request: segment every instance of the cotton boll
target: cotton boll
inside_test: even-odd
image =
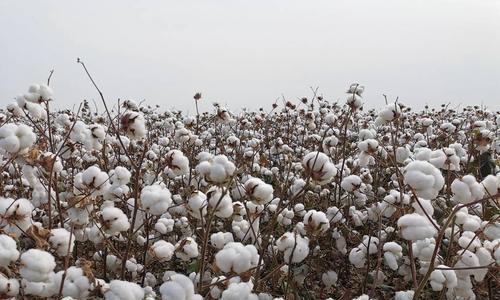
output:
[[[106,300],[142,300],[144,297],[144,290],[137,284],[132,282],[117,280],[112,280],[109,285],[109,289],[103,293]]]
[[[437,267],[441,269],[435,269],[431,274],[429,279],[431,287],[432,287],[433,291],[441,291],[445,286],[449,289],[454,289],[457,285],[457,276],[454,270],[442,270],[444,269],[448,269],[450,268],[444,265],[440,265]]]
[[[244,245],[240,243],[236,242],[230,242],[225,245],[223,249],[218,252],[215,256],[215,263],[219,269],[226,273],[235,272],[233,273],[239,274],[244,273],[257,266],[259,260],[259,256],[257,250],[254,245]]]
[[[199,174],[208,182],[218,184],[224,183],[228,181],[235,171],[236,169],[235,165],[231,162],[228,159],[225,155],[219,155],[204,161],[200,162],[196,168]]]
[[[10,279],[6,277],[2,274],[0,274],[0,294],[10,297],[16,297],[19,293],[19,291],[20,285],[18,280],[14,278]]]
[[[155,258],[159,259],[160,262],[165,262],[170,260],[174,254],[175,248],[175,246],[170,243],[163,240],[158,240],[160,241],[156,241],[150,248],[150,251]]]
[[[20,253],[17,249],[17,245],[15,240],[9,236],[1,233],[0,238],[0,267],[5,267],[9,266],[12,262],[16,261],[19,257]]]
[[[430,163],[423,161],[414,161],[406,166],[404,173],[404,177],[405,183],[411,186],[415,191],[418,196],[427,199],[432,199],[436,198],[439,192],[444,185],[444,179],[440,171]]]
[[[58,288],[61,286],[62,278],[65,272],[65,276],[62,291],[62,297],[71,297],[77,299],[85,299],[88,297],[90,290],[90,282],[88,278],[84,274],[83,269],[76,267],[72,266],[67,268],[66,272],[60,271],[54,275],[54,286]]]
[[[8,234],[12,234],[15,236],[20,236],[24,231],[25,233],[32,223],[31,214],[34,209],[33,205],[26,199],[23,198],[15,200],[8,198],[0,198],[0,229],[2,229],[4,233]]]
[[[453,181],[451,185],[451,190],[453,194],[453,200],[459,203],[466,204],[474,201],[483,198],[484,194],[484,190],[483,190],[481,185],[477,182],[474,176],[470,175],[466,175],[461,178],[458,178]]]
[[[104,195],[105,193],[110,187],[108,174],[106,172],[102,172],[97,166],[91,166],[84,171],[75,175],[74,192],[75,195],[86,194],[90,191],[92,196],[97,196]]]
[[[412,290],[408,290],[406,291],[399,291],[395,293],[395,297],[394,300],[412,300],[414,295],[414,291]]]
[[[190,196],[187,202],[187,207],[189,214],[197,219],[201,219],[203,217],[207,214],[207,197],[203,192],[199,191],[194,191]]]
[[[401,235],[404,239],[409,240],[421,240],[426,238],[430,238],[436,235],[437,231],[431,223],[427,217],[416,213],[411,213],[400,217],[397,223]]]
[[[233,234],[230,232],[216,232],[218,233],[213,233],[210,237],[210,241],[213,246],[218,249],[221,249],[227,244],[234,241]]]
[[[328,219],[325,214],[325,213],[318,211],[314,210],[310,210],[304,215],[303,222],[306,227],[306,230],[311,233],[323,233],[327,231],[330,227],[330,223]]]
[[[342,189],[346,190],[344,191],[352,192],[361,188],[362,186],[362,181],[360,177],[356,175],[350,175],[342,179],[341,185]]]
[[[366,258],[366,251],[358,247],[356,247],[352,249],[351,250],[349,254],[349,259],[350,263],[354,265],[357,268],[362,268],[365,266]]]
[[[53,272],[49,274],[50,277],[47,282],[36,282],[28,281],[25,279],[21,280],[22,291],[23,291],[25,295],[32,295],[40,297],[45,299],[54,296],[58,291],[58,287],[56,287],[53,280],[55,275]]]
[[[22,278],[28,281],[37,282],[44,282],[50,280],[50,275],[53,271],[56,265],[54,258],[51,254],[45,251],[40,250],[36,249],[30,249],[23,253],[20,259],[21,263],[21,267],[19,271]]]
[[[180,274],[175,273],[173,274],[168,274],[166,272],[163,278],[164,282],[160,287],[161,300],[195,300],[202,299],[201,295],[195,294],[193,282],[187,276]]]
[[[402,247],[398,244],[394,242],[389,242],[384,244],[383,248],[384,254],[384,261],[387,265],[387,266],[393,270],[397,270],[398,268],[398,261],[402,256]]]
[[[497,194],[499,189],[499,185],[500,185],[498,177],[497,177],[493,175],[489,175],[481,182],[481,186],[483,186],[485,192],[485,196],[491,196]]]
[[[471,275],[481,277],[482,273],[479,269],[463,269],[463,268],[478,267],[480,266],[479,259],[476,254],[471,251],[467,250],[461,250],[457,252],[459,260],[455,263],[454,268],[462,268],[455,270],[458,277],[463,277]]]
[[[322,281],[325,286],[326,287],[328,288],[336,284],[338,278],[338,274],[335,271],[331,270],[322,274]]]
[[[129,170],[124,167],[118,166],[112,171],[112,172],[109,176],[110,179],[113,185],[117,186],[121,186],[126,185],[130,182],[131,174]]]
[[[464,249],[470,250],[474,251],[477,248],[481,247],[482,245],[480,240],[478,236],[473,232],[469,231],[464,231],[458,241],[458,244]]]
[[[128,112],[121,116],[120,123],[121,129],[126,132],[127,136],[132,139],[141,139],[145,137],[147,133],[147,129],[146,131],[144,116],[138,112]]]
[[[208,204],[211,209],[215,210],[215,215],[220,218],[229,218],[233,213],[233,206],[231,196],[227,193],[223,194],[223,190],[218,187],[214,186],[208,190],[207,193],[208,200]]]
[[[55,228],[50,231],[49,243],[59,256],[63,257],[72,254],[75,239],[74,235],[67,230],[63,228]]]
[[[173,174],[173,176],[177,176],[188,175],[190,170],[189,167],[189,159],[179,150],[170,150],[166,155],[166,162],[167,166],[165,170],[165,172]]]
[[[120,208],[112,207],[107,207],[102,210],[101,215],[101,220],[103,227],[103,231],[109,234],[114,234],[128,230],[130,228],[130,224],[127,217]]]
[[[184,261],[187,261],[198,256],[199,252],[198,251],[198,245],[194,239],[190,237],[188,237],[178,242],[175,246],[176,250],[175,251],[176,257]]]
[[[222,300],[258,300],[259,298],[257,295],[252,293],[252,285],[249,284],[245,282],[242,282],[238,283],[231,283],[227,289],[222,293]]]
[[[155,230],[162,234],[166,234],[173,231],[175,222],[173,219],[164,218],[160,218],[155,225]]]
[[[337,170],[335,166],[330,160],[330,159],[326,154],[319,152],[310,152],[303,158],[302,163],[306,173],[306,175],[310,176],[313,181],[317,184],[321,185],[329,183],[337,173]]]
[[[144,187],[141,191],[141,205],[143,209],[147,212],[157,216],[162,214],[166,212],[169,207],[171,206],[173,201],[169,190],[157,184],[153,185]]]
[[[261,204],[266,204],[272,201],[274,189],[271,185],[267,184],[259,178],[251,178],[245,182],[244,187],[247,195],[250,199],[252,201],[256,204],[260,205]]]
[[[296,234],[290,232],[286,232],[276,241],[276,245],[279,250],[284,252],[284,261],[287,263],[299,263],[303,261],[309,254],[309,239]]]

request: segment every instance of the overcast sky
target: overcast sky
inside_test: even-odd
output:
[[[240,1],[236,0],[198,1],[34,1],[0,0],[0,105],[5,106],[17,94],[25,92],[31,83],[45,82],[50,70],[56,69],[51,84],[55,92],[55,106],[68,107],[85,99],[98,100],[98,96],[76,61],[78,56],[88,65],[109,103],[119,98],[141,100],[167,108],[173,107],[194,112],[192,95],[199,90],[204,95],[202,109],[208,109],[213,101],[226,104],[232,109],[268,107],[282,94],[289,100],[311,95],[310,86],[320,86],[320,92],[329,100],[345,99],[344,93],[349,83],[358,82],[366,86],[364,98],[366,106],[380,108],[384,103],[382,93],[393,99],[397,96],[405,103],[420,108],[426,103],[436,106],[441,103],[451,101],[454,105],[483,104],[494,110],[500,109],[500,0],[396,0],[384,1],[366,0],[288,1],[268,0]]]

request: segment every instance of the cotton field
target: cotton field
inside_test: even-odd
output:
[[[499,296],[500,236],[500,113],[477,107],[455,107],[448,105],[416,111],[398,101],[386,99],[387,107],[377,110],[364,110],[363,85],[351,84],[342,101],[332,102],[316,94],[300,100],[283,99],[260,110],[235,112],[215,102],[211,111],[198,111],[198,102],[207,100],[198,92],[191,101],[196,113],[189,115],[130,100],[115,102],[102,96],[101,110],[86,101],[72,110],[58,110],[62,101],[48,84],[33,84],[0,113],[0,299],[120,299],[124,300],[253,299],[493,299]]]

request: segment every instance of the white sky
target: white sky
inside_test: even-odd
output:
[[[56,94],[55,105],[61,108],[70,107],[84,99],[100,99],[75,59],[80,56],[93,74],[109,102],[114,102],[117,98],[141,100],[167,108],[176,108],[194,112],[192,95],[198,91],[203,92],[202,109],[208,109],[213,101],[227,104],[231,109],[268,107],[283,93],[288,100],[311,95],[310,86],[318,86],[327,100],[344,99],[344,93],[349,83],[358,82],[366,86],[365,102],[368,107],[381,107],[384,102],[382,94],[387,94],[391,99],[397,96],[406,103],[421,109],[425,102],[435,106],[450,101],[454,104],[483,104],[492,109],[500,109],[500,102],[497,91],[500,86],[500,0],[359,0],[295,1],[265,0],[243,1],[236,0],[200,1],[28,1],[0,0],[0,105],[5,106],[15,95],[25,92],[31,83],[45,82],[50,69],[56,69],[51,84]]]

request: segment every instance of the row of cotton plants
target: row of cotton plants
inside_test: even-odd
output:
[[[228,299],[485,299],[497,293],[500,258],[499,188],[500,114],[479,107],[427,109],[415,112],[398,100],[379,111],[363,109],[363,86],[351,84],[345,101],[331,103],[318,94],[295,102],[285,101],[260,110],[235,113],[215,102],[213,111],[187,115],[177,111],[165,111],[129,100],[107,105],[105,111],[96,111],[86,102],[73,110],[55,110],[61,103],[47,84],[35,84],[0,112],[0,298],[37,299]],[[192,104],[205,100],[197,93]]]

